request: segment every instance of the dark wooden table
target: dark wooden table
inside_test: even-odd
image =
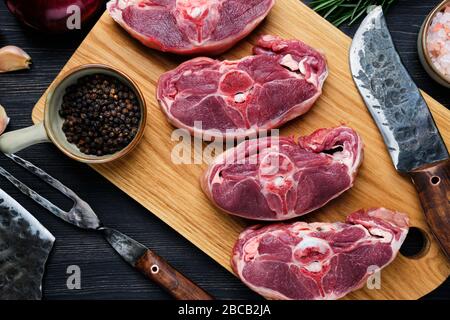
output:
[[[216,297],[222,299],[260,299],[227,271],[121,191],[109,183],[101,176],[87,166],[70,160],[48,143],[29,148],[19,154],[52,174],[73,189],[95,209],[106,225],[117,228],[152,248],[180,270]],[[98,234],[78,230],[46,212],[21,194],[4,180],[0,178],[0,187],[14,197],[39,219],[55,236],[57,240],[49,261],[43,286],[45,299],[164,299],[170,297],[127,265]],[[24,28],[10,15],[2,1],[0,1],[0,46],[14,44],[24,48],[33,58],[32,70],[0,75],[0,103],[6,108],[11,120],[9,130],[22,128],[31,124],[31,111],[34,105],[77,47],[90,28],[85,28],[77,35],[60,37],[36,34]],[[433,82],[419,64],[416,49],[417,34],[424,17],[440,0],[403,0],[394,6],[387,16],[390,29],[403,60],[418,85],[446,106],[450,107],[450,91]],[[64,198],[15,166],[4,157],[0,157],[0,164],[25,182],[34,187],[50,200],[67,207],[69,205]],[[78,265],[81,270],[81,290],[69,290],[66,285],[67,277],[66,271],[69,265]],[[448,279],[442,286],[425,298],[450,298],[450,283]],[[341,29],[352,36],[354,28]]]

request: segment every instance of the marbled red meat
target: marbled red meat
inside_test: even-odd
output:
[[[227,50],[250,33],[267,15],[274,4],[276,0],[110,0],[107,7],[112,18],[134,37],[147,46],[161,51],[182,54],[219,54]]]
[[[216,206],[228,213],[250,219],[263,220],[284,220],[303,215],[321,207],[347,190],[351,188],[363,156],[363,144],[358,134],[349,127],[342,126],[333,128],[320,129],[308,136],[300,137],[297,141],[292,137],[268,137],[244,141],[234,148],[229,149],[219,156],[210,164],[201,181],[202,187],[205,193]]]
[[[314,223],[298,222],[290,224],[274,224],[266,226],[253,226],[242,232],[232,252],[232,267],[241,280],[254,291],[269,299],[285,299],[306,300],[337,299],[363,286],[370,275],[388,265],[394,259],[408,232],[409,218],[404,214],[382,208],[367,210],[360,210],[349,215],[344,223]]]
[[[266,35],[260,38],[254,50],[254,55],[235,61],[221,61],[203,57],[187,61],[175,69],[162,75],[159,80],[157,90],[157,98],[161,107],[168,119],[174,126],[186,129],[193,133],[201,135],[206,139],[210,137],[237,138],[256,134],[261,131],[279,127],[286,122],[307,112],[321,94],[323,85],[328,73],[326,62],[322,54],[298,40],[284,40],[278,37]],[[201,126],[196,125],[197,121]]]

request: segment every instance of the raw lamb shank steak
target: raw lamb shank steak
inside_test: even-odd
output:
[[[263,227],[257,226],[251,227],[242,232],[232,252],[232,266],[235,272],[246,285],[256,292],[269,299],[290,299],[301,300],[338,299],[363,286],[370,275],[386,266],[393,261],[408,232],[409,221],[407,215],[382,208],[367,210],[360,210],[349,215],[344,223],[312,223],[298,222],[291,224],[274,224]]]
[[[111,0],[106,6],[112,18],[134,37],[147,46],[165,52],[171,52],[179,54],[219,54],[227,50],[250,33],[267,15],[274,4],[276,0]]]
[[[278,127],[286,122],[307,112],[322,92],[322,86],[328,73],[325,58],[317,51],[298,40],[284,40],[278,37],[266,35],[259,39],[253,55],[234,61],[220,61],[202,57],[187,61],[175,69],[164,74],[160,77],[157,89],[157,98],[168,119],[174,126],[186,129],[195,134],[202,135],[205,140],[218,137],[227,138],[239,138],[255,134],[261,130],[267,130]]]
[[[300,137],[297,142],[293,137],[269,137],[250,140],[240,143],[237,147],[229,149],[215,159],[205,173],[201,181],[203,190],[214,204],[228,213],[250,219],[265,220],[284,220],[303,215],[324,205],[351,187],[355,178],[363,156],[363,144],[358,134],[349,127],[341,126],[336,128],[320,129],[308,136]]]

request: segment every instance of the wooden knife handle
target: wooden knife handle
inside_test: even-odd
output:
[[[159,285],[175,298],[179,300],[211,300],[214,298],[190,280],[184,276],[163,259],[152,251],[148,250],[138,261],[136,264],[136,268]]]
[[[450,159],[449,159],[416,169],[409,173],[419,194],[420,199],[427,221],[431,229],[448,259],[450,259]]]

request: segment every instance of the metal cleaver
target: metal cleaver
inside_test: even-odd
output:
[[[41,299],[42,295],[42,278],[44,273],[45,264],[55,241],[55,237],[33,217],[30,213],[11,197],[0,188],[0,300],[34,300]]]
[[[350,50],[350,65],[353,78],[365,103],[380,131],[396,169],[400,172],[410,176],[417,190],[428,223],[446,256],[450,259],[450,165],[449,154],[426,103],[419,90],[403,65],[395,48],[383,15],[382,9],[379,5],[371,11],[364,20],[354,36]]]

